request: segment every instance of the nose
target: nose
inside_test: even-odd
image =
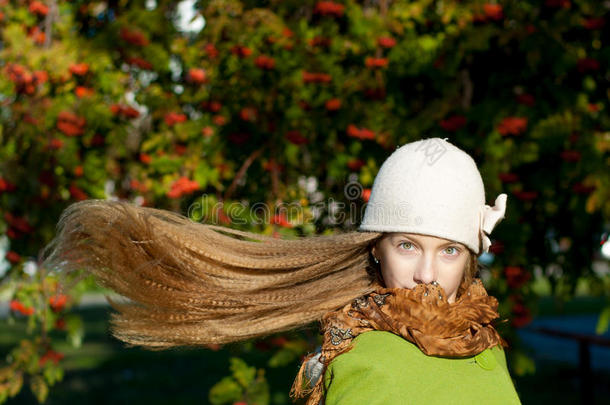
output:
[[[413,277],[414,281],[418,284],[428,284],[436,280],[437,276],[436,271],[436,266],[432,258],[428,257],[422,257],[416,267]]]

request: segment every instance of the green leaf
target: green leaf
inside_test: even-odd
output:
[[[596,328],[596,334],[600,335],[605,333],[608,329],[610,324],[610,305],[603,310],[602,311],[599,317],[598,322]]]
[[[193,174],[193,180],[197,182],[201,187],[201,189],[205,189],[207,185],[209,180],[213,175],[214,169],[208,166],[203,160],[197,167]]]
[[[182,164],[181,160],[166,156],[161,156],[152,161],[150,167],[159,173],[163,174],[174,173],[179,172],[180,168],[181,168]]]
[[[278,351],[269,359],[268,363],[269,367],[277,368],[278,367],[282,367],[287,365],[291,363],[296,357],[296,353],[289,349],[283,348]]]
[[[63,378],[64,372],[61,367],[56,365],[51,362],[48,362],[43,373],[45,379],[49,386],[53,386],[57,382],[61,381]]]
[[[230,358],[230,368],[236,381],[243,387],[246,388],[253,382],[256,376],[256,368],[248,366],[242,359],[238,358]]]
[[[78,316],[74,315],[67,315],[65,318],[67,334],[67,340],[72,346],[77,348],[81,346],[84,335],[84,328],[82,319]]]
[[[209,400],[211,404],[216,405],[221,405],[238,401],[242,398],[243,390],[237,382],[231,377],[224,377],[223,379],[212,387],[209,392]]]
[[[45,402],[49,392],[49,387],[41,376],[35,375],[37,376],[32,377],[30,381],[30,388],[33,393],[36,397],[39,403]]]
[[[23,374],[20,372],[16,373],[15,372],[14,378],[10,379],[8,383],[8,394],[11,398],[18,394],[21,389],[23,385]]]
[[[521,351],[515,351],[513,354],[511,364],[514,371],[516,375],[521,376],[527,375],[535,373],[536,369],[534,361],[531,358]]]
[[[270,399],[269,386],[264,376],[264,370],[260,369],[257,376],[255,384],[251,386],[246,395],[248,401],[247,402],[253,405],[269,405]]]

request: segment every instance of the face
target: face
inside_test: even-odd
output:
[[[419,284],[426,284],[436,281],[446,292],[449,304],[455,302],[458,289],[463,279],[465,269],[470,256],[468,249],[462,244],[433,236],[405,233],[386,233],[377,243],[372,250],[373,255],[379,260],[383,279],[387,288],[412,288]]]

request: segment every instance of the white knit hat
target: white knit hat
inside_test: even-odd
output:
[[[439,237],[464,244],[477,254],[487,251],[491,243],[488,236],[499,221],[504,218],[507,195],[502,193],[496,198],[494,207],[485,204],[485,193],[482,179],[474,161],[467,153],[441,138],[429,138],[406,144],[396,150],[382,165],[375,179],[359,231],[365,231],[414,233]],[[478,245],[481,238],[482,246]]]

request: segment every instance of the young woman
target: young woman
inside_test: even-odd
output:
[[[49,247],[45,265],[71,270],[84,268],[94,273],[100,282],[129,300],[112,304],[119,312],[113,316],[113,334],[127,343],[157,348],[231,342],[265,335],[321,320],[324,342],[319,353],[307,356],[291,390],[294,397],[308,396],[307,404],[340,404],[467,403],[520,403],[507,370],[502,339],[490,323],[498,317],[496,301],[476,278],[477,256],[489,248],[488,234],[505,215],[506,194],[499,195],[493,208],[485,204],[484,186],[473,158],[443,139],[433,138],[410,143],[398,148],[379,169],[359,232],[285,240],[194,222],[176,213],[109,201],[91,200],[72,204],[60,217],[57,237]]]

